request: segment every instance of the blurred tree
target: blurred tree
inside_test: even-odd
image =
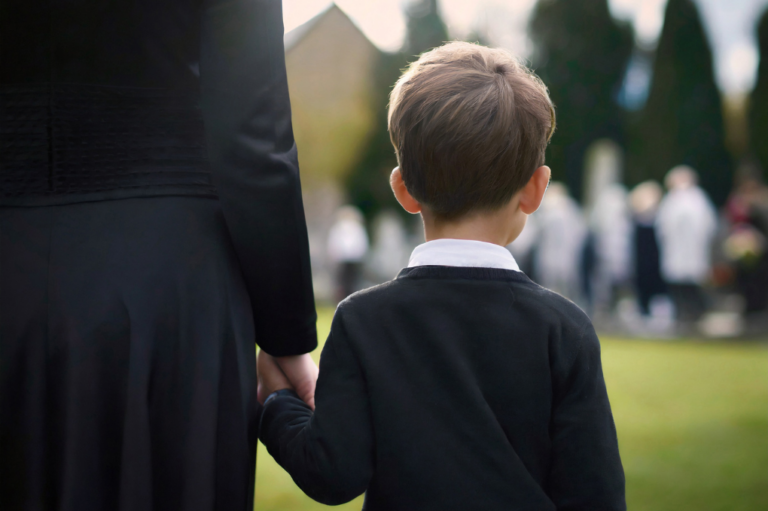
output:
[[[351,203],[360,208],[369,222],[383,208],[393,208],[402,212],[389,187],[389,174],[398,163],[390,141],[387,123],[387,107],[389,94],[404,68],[423,52],[438,46],[448,40],[447,29],[441,17],[437,0],[414,0],[405,9],[407,31],[403,49],[396,53],[382,53],[380,64],[375,67],[375,90],[373,94],[374,107],[376,112],[376,125],[368,146],[359,163],[348,177],[345,184]]]
[[[475,27],[466,37],[467,42],[475,43],[484,46],[492,46],[485,30],[479,27]]]
[[[632,132],[627,171],[627,181],[632,184],[648,179],[662,180],[669,169],[678,164],[687,164],[699,171],[701,184],[716,204],[722,204],[730,190],[732,178],[731,161],[725,146],[724,127],[721,97],[714,80],[711,50],[697,8],[692,0],[669,0],[653,66],[653,73],[648,100]]]
[[[762,169],[764,176],[768,171],[768,132],[768,9],[762,15],[757,31],[760,55],[760,62],[758,67],[756,84],[751,96],[750,105],[750,145]]]
[[[367,221],[371,221],[377,213],[386,208],[400,209],[389,186],[389,174],[397,165],[397,159],[389,137],[387,118],[387,106],[390,91],[407,62],[403,53],[381,53],[379,64],[375,68],[374,90],[372,96],[375,112],[375,127],[360,161],[346,179],[345,187],[349,195],[350,202],[361,210]]]
[[[606,0],[539,0],[532,17],[530,31],[534,43],[533,68],[549,88],[557,113],[557,128],[548,151],[547,160],[553,171],[553,178],[566,183],[574,197],[581,198],[583,162],[586,149],[591,142],[599,138],[608,137],[619,142],[623,142],[621,111],[618,107],[616,100],[633,48],[632,32],[628,25],[617,22],[611,15]]]
[[[447,28],[439,12],[438,0],[412,0],[405,9],[406,19],[406,36],[403,50],[409,60],[428,50],[441,45],[448,40]]]

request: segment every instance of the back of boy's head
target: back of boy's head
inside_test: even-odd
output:
[[[413,63],[397,83],[391,95],[389,115],[390,136],[396,151],[403,180],[409,193],[438,218],[451,221],[473,211],[493,211],[505,205],[530,179],[535,170],[544,163],[545,149],[555,127],[554,109],[544,83],[508,52],[468,43],[453,42],[426,53]]]

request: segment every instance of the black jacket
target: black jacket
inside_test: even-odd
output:
[[[0,4],[0,206],[41,206],[149,196],[218,196],[245,278],[260,346],[275,356],[309,352],[316,346],[315,316],[306,228],[301,197],[297,155],[293,137],[284,57],[281,1],[277,0],[3,0]]]
[[[366,491],[366,510],[478,510],[547,510],[590,511],[625,510],[624,479],[614,424],[602,373],[599,342],[588,318],[573,303],[533,283],[520,272],[492,269],[427,266],[404,269],[395,280],[356,294],[340,304],[322,354],[314,413],[290,391],[280,391],[268,400],[263,411],[260,436],[269,451],[310,497],[327,504],[343,503]]]

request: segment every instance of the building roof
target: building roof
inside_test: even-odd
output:
[[[343,10],[337,6],[333,1],[328,7],[305,23],[285,34],[284,39],[284,45],[286,53],[294,47],[316,28],[320,21],[324,19],[332,13],[340,14],[350,22],[360,33],[366,40],[370,41],[360,28],[357,25]]]

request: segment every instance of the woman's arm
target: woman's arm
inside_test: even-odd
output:
[[[275,356],[287,356],[307,353],[316,347],[315,312],[306,226],[302,202],[297,155],[292,131],[283,42],[282,4],[280,0],[204,0],[202,17],[201,70],[202,107],[206,124],[209,157],[225,220],[241,265],[251,302],[257,342],[262,349]]]

